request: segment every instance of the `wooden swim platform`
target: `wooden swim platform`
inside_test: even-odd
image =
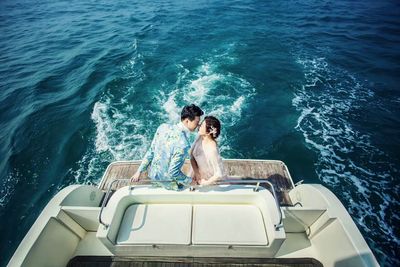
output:
[[[283,162],[274,160],[248,160],[224,159],[223,162],[225,170],[227,174],[227,179],[239,179],[243,180],[250,179],[268,179],[273,184],[281,206],[292,206],[288,193],[294,186],[293,182],[287,167]],[[129,184],[129,179],[136,171],[140,165],[141,161],[121,161],[111,163],[107,168],[99,185],[99,188],[105,192],[108,188],[110,183],[116,179],[127,179],[124,181],[120,181],[115,183],[113,190],[120,188]],[[185,174],[189,174],[190,170],[190,162],[186,161],[182,169]],[[147,177],[147,173],[142,173],[140,181],[141,184],[149,183],[149,179]],[[268,189],[268,186],[261,183],[261,185]]]
[[[172,267],[176,266],[183,267],[227,267],[231,266],[240,267],[309,267],[322,267],[323,265],[318,260],[311,258],[231,258],[199,257],[195,258],[191,257],[180,258],[176,257],[130,257],[108,256],[76,256],[68,263],[67,267],[129,267]]]

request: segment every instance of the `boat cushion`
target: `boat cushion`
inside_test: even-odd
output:
[[[268,241],[265,228],[263,217],[258,207],[251,205],[194,205],[193,216],[193,226],[192,241],[194,245],[216,244],[223,245],[268,245]]]
[[[190,243],[191,228],[192,222],[192,205],[186,204],[134,204],[127,208],[121,223],[117,237],[116,243],[125,245],[130,244],[176,244],[189,245]]]

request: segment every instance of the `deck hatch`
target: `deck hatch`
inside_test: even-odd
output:
[[[257,245],[267,246],[268,242],[263,217],[259,208],[253,205],[194,205],[193,216],[193,224],[192,243],[195,245]]]
[[[188,204],[135,204],[128,207],[126,210],[121,223],[117,237],[116,243],[123,245],[158,244],[172,244],[189,245],[190,241],[192,218],[192,206]]]

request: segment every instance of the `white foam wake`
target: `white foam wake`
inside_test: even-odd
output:
[[[349,210],[349,212],[370,238],[370,242],[375,243],[379,237],[381,243],[387,243],[396,246],[400,245],[399,239],[395,234],[395,228],[387,218],[394,213],[393,208],[399,205],[398,199],[399,187],[394,186],[394,176],[400,174],[387,155],[372,143],[370,134],[356,129],[353,125],[362,107],[367,105],[374,95],[371,89],[345,70],[332,66],[323,58],[304,57],[297,60],[304,70],[305,82],[296,92],[292,103],[300,113],[296,127],[303,135],[308,146],[318,154],[317,173],[320,179],[336,192]]]
[[[220,66],[224,61],[221,55],[216,56],[202,60],[203,63],[195,69],[187,69],[181,64],[177,65],[178,73],[177,81],[169,92],[161,94],[157,99],[158,103],[163,107],[166,114],[166,119],[173,121],[179,120],[180,111],[183,105],[193,103],[199,106],[205,111],[205,115],[212,115],[217,117],[222,123],[223,130],[219,139],[222,153],[230,154],[231,147],[228,145],[233,138],[231,132],[228,139],[227,134],[230,128],[234,126],[240,121],[241,117],[242,111],[247,108],[248,103],[255,94],[255,88],[247,81],[238,75],[221,70]],[[228,57],[232,58],[232,54]]]
[[[78,163],[78,167],[76,171],[71,170],[75,179],[75,183],[88,184],[98,182],[107,165],[113,161],[139,159],[145,152],[146,148],[151,140],[151,130],[146,123],[146,117],[141,114],[143,111],[139,105],[133,105],[131,100],[135,95],[137,85],[147,77],[143,71],[144,65],[143,57],[138,51],[138,44],[136,40],[132,43],[132,56],[125,64],[121,66],[121,78],[118,78],[120,88],[115,89],[115,84],[109,86],[100,100],[94,104],[91,118],[95,126],[95,132],[91,139],[93,145],[89,147],[82,159]]]
[[[21,179],[21,175],[17,169],[15,169],[10,173],[9,173],[5,179],[1,180],[0,187],[1,185],[0,192],[0,208],[2,208],[6,206],[9,202],[9,198],[14,195],[16,185],[19,181]]]
[[[106,89],[104,94],[99,101],[95,103],[91,117],[95,127],[95,132],[92,138],[93,145],[88,150],[78,164],[77,170],[72,172],[77,183],[97,183],[101,177],[105,167],[112,161],[138,159],[142,158],[150,143],[154,132],[160,123],[166,122],[175,123],[180,120],[180,111],[184,105],[192,103],[199,105],[207,114],[217,116],[223,124],[223,129],[220,140],[222,150],[229,154],[230,148],[229,144],[230,139],[226,138],[226,133],[240,120],[242,112],[255,93],[254,87],[247,81],[238,75],[223,70],[222,65],[234,62],[232,53],[233,45],[221,52],[217,50],[199,60],[200,64],[190,67],[184,67],[187,61],[171,66],[175,68],[176,80],[170,84],[163,83],[155,90],[146,90],[148,98],[153,100],[151,102],[136,98],[136,92],[141,90],[143,93],[142,81],[146,81],[144,58],[138,51],[140,45],[135,41],[131,48],[134,49],[132,58],[121,67],[122,77],[130,82],[117,89],[111,87]]]

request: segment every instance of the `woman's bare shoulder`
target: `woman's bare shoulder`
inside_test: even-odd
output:
[[[219,153],[219,151],[218,146],[216,142],[211,142],[207,144],[207,150],[209,153],[218,155]]]

